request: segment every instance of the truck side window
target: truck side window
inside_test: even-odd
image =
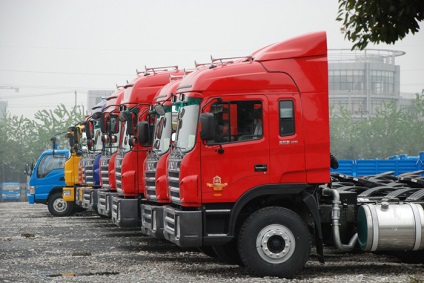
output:
[[[261,139],[263,135],[262,114],[262,101],[233,101],[231,102],[220,102],[216,103],[211,106],[211,112],[214,113],[215,121],[215,140],[211,143],[223,143],[244,141]]]
[[[284,136],[293,135],[295,132],[294,110],[294,106],[293,101],[289,100],[284,100],[279,102],[279,114],[280,120],[279,124],[280,128],[280,136]]]
[[[38,165],[37,173],[37,177],[39,178],[43,178],[49,174],[52,170],[64,168],[64,165],[66,161],[66,156],[64,155],[54,155],[56,156],[50,155],[45,155]]]

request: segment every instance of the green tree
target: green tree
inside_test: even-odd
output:
[[[24,183],[25,179],[23,172],[25,164],[35,161],[44,150],[51,148],[50,138],[58,134],[59,147],[64,148],[69,148],[68,142],[64,137],[68,127],[76,124],[84,120],[84,110],[82,106],[73,107],[69,111],[62,103],[53,110],[41,110],[37,112],[32,120],[27,118],[15,116],[8,113],[5,115],[4,119],[0,120],[0,142],[2,146],[0,149],[1,170],[5,172],[1,180],[12,181],[18,180]]]
[[[35,113],[35,119],[31,121],[31,127],[35,132],[33,133],[34,147],[37,158],[39,154],[46,149],[51,148],[50,138],[54,136],[58,136],[58,144],[60,148],[65,148],[69,147],[68,142],[64,137],[68,127],[75,125],[78,123],[83,121],[84,117],[84,110],[82,106],[73,107],[69,110],[62,103],[53,110],[41,110]]]
[[[424,96],[417,95],[415,102],[411,107],[399,109],[394,101],[387,103],[373,116],[365,118],[356,118],[345,109],[341,109],[337,114],[332,108],[331,117],[331,151],[338,159],[359,159],[386,158],[393,155],[402,154],[415,155],[424,150],[422,139],[424,135]]]
[[[361,50],[365,48],[369,42],[378,44],[379,43],[393,44],[397,41],[403,39],[410,31],[413,35],[420,30],[419,22],[424,19],[424,1],[420,0],[382,0],[378,1],[372,0],[339,0],[339,7],[337,21],[343,22],[343,26],[342,30],[346,38],[354,43],[352,49],[357,48]]]

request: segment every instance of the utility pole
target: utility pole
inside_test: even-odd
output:
[[[77,92],[75,89],[75,108],[77,105]]]

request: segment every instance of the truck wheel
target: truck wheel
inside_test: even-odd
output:
[[[49,197],[48,202],[48,209],[50,213],[54,216],[69,216],[73,211],[74,205],[73,203],[64,201],[62,197],[62,192],[56,192]]]
[[[240,231],[238,243],[238,248],[241,259],[250,273],[260,276],[275,276],[287,278],[291,278],[303,268],[309,256],[310,250],[310,237],[308,229],[304,222],[297,213],[282,207],[267,207],[254,212],[244,223]]]
[[[237,241],[234,239],[229,242],[223,245],[217,246],[212,246],[214,252],[217,256],[222,262],[230,264],[235,265],[243,266],[243,263],[240,257],[238,250]]]

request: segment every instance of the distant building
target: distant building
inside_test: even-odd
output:
[[[406,104],[411,104],[411,99],[402,98],[400,94],[400,66],[395,64],[395,58],[406,54],[403,51],[368,49],[361,51],[352,51],[348,49],[330,49],[328,53],[329,69],[329,89],[330,105],[334,106],[334,111],[338,112],[342,108],[346,109],[356,116],[366,116],[375,114],[377,110],[383,108],[384,102],[395,100],[400,108]]]
[[[89,90],[87,94],[87,112],[90,113],[92,108],[102,100],[102,98],[106,98],[110,96],[114,91],[112,90]]]

